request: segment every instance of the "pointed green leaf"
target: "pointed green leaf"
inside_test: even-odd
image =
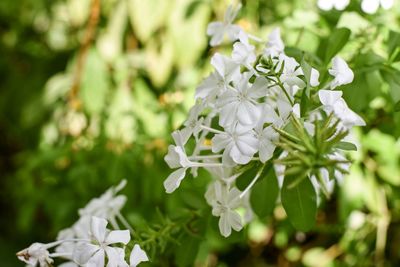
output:
[[[339,142],[336,146],[336,148],[343,150],[350,151],[357,151],[357,147],[353,143],[347,142]]]
[[[290,176],[285,176],[283,186],[281,193],[282,203],[290,221],[295,228],[302,231],[308,231],[315,225],[317,206],[316,193],[310,179],[305,179],[295,187],[289,190],[289,185],[298,177]]]
[[[345,28],[336,28],[330,36],[328,40],[328,42],[325,55],[325,62],[328,63],[345,45],[349,39],[351,32],[349,29]]]
[[[273,168],[269,168],[266,174],[261,178],[260,182],[256,183],[253,188],[251,192],[250,200],[252,208],[259,218],[262,218],[272,213],[273,209],[274,209],[279,192],[279,187],[277,179],[275,172]]]

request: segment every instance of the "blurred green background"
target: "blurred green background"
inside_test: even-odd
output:
[[[58,231],[72,224],[78,217],[77,210],[123,178],[127,179],[128,185],[123,191],[129,198],[123,212],[138,231],[147,231],[148,226],[161,227],[169,221],[188,221],[194,213],[193,231],[177,228],[170,231],[171,238],[160,239],[150,253],[153,266],[400,266],[400,111],[400,47],[400,6],[398,2],[389,10],[379,9],[376,14],[366,14],[360,9],[361,1],[352,1],[344,11],[319,9],[315,0],[244,0],[238,22],[245,30],[264,39],[275,26],[281,27],[287,54],[300,59],[304,52],[315,67],[328,67],[323,58],[326,42],[336,42],[331,33],[337,27],[346,27],[353,31],[349,41],[341,52],[355,72],[355,82],[343,89],[350,107],[363,116],[368,126],[354,132],[353,136],[361,146],[361,150],[350,155],[354,162],[352,170],[332,199],[321,203],[317,227],[308,233],[295,232],[279,204],[269,216],[257,219],[243,231],[225,239],[219,235],[217,223],[203,197],[209,177],[201,171],[198,178],[185,180],[180,189],[171,195],[165,193],[162,183],[171,171],[163,161],[172,131],[180,126],[192,104],[195,88],[211,69],[209,59],[216,50],[229,53],[230,45],[209,49],[206,33],[207,23],[222,18],[229,1],[163,0],[1,0],[0,5],[0,176],[0,266],[22,266],[14,254],[34,241],[47,242],[54,240]]]

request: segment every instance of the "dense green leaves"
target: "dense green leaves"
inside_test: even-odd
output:
[[[314,188],[311,182],[308,178],[303,179],[302,181],[292,188],[289,188],[289,185],[295,181],[298,177],[289,176],[285,176],[283,186],[281,193],[281,197],[283,206],[285,210],[290,221],[295,228],[302,231],[307,231],[313,228],[315,224],[317,207],[316,193]]]

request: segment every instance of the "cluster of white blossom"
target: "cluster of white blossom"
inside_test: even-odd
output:
[[[379,7],[381,7],[386,10],[391,9],[394,5],[394,1],[396,0],[362,0],[361,3],[361,7],[362,11],[368,14],[374,14],[378,11]],[[325,11],[328,11],[334,9],[341,11],[345,9],[350,4],[350,0],[318,0],[317,4],[319,8]]]
[[[284,129],[292,115],[303,120],[305,129],[313,136],[314,126],[313,122],[331,114],[341,122],[336,125],[338,130],[349,130],[354,126],[362,126],[366,123],[347,106],[338,87],[353,82],[354,74],[343,59],[337,56],[332,59],[332,67],[328,73],[334,78],[320,87],[319,72],[312,67],[308,81],[303,69],[295,59],[286,55],[284,51],[284,44],[280,36],[280,30],[276,29],[272,31],[260,55],[256,54],[256,46],[260,43],[260,39],[248,34],[237,25],[232,24],[240,8],[229,7],[222,22],[211,22],[206,33],[211,37],[210,46],[216,46],[227,40],[234,42],[231,56],[215,53],[210,61],[215,70],[198,86],[195,96],[196,104],[191,108],[189,115],[182,128],[171,133],[176,144],[169,146],[165,160],[171,169],[175,169],[164,182],[166,192],[171,193],[178,188],[189,170],[196,177],[198,167],[203,167],[216,178],[209,186],[205,196],[207,201],[212,207],[212,214],[219,217],[219,226],[221,234],[226,237],[231,234],[231,230],[240,231],[245,223],[251,220],[253,215],[249,200],[252,187],[261,174],[260,170],[244,192],[235,187],[235,181],[243,172],[243,166],[248,166],[253,161],[264,163],[286,156],[287,151],[274,155],[280,135],[277,130]],[[308,85],[312,89],[320,103],[318,107],[302,116],[299,96]],[[321,168],[321,175],[331,189],[334,181],[330,180],[327,169]],[[340,160],[346,158],[336,149],[329,157]],[[336,178],[340,179],[342,172],[334,170]],[[348,164],[342,163],[341,170],[348,168]],[[278,170],[278,174],[282,186],[282,173]],[[283,166],[275,164],[276,171]],[[314,185],[318,191],[318,183],[314,181]]]
[[[61,230],[58,235],[57,241],[45,244],[41,243],[34,243],[27,248],[17,253],[17,258],[31,266],[38,266],[42,267],[53,266],[54,258],[60,258],[65,261],[58,266],[67,267],[81,266],[90,267],[135,267],[141,262],[148,261],[147,254],[142,250],[138,244],[134,244],[129,257],[129,265],[125,258],[125,251],[131,239],[131,233],[132,229],[120,211],[126,202],[126,196],[116,194],[125,186],[126,182],[124,179],[118,186],[109,188],[103,195],[98,198],[93,199],[83,208],[79,210],[80,219],[69,228]],[[119,226],[118,221],[128,229],[129,230],[119,230]],[[109,230],[107,227],[108,221],[115,230]],[[49,249],[54,249],[54,252],[50,253]]]

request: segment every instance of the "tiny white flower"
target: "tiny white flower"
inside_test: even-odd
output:
[[[339,56],[335,56],[332,60],[333,65],[331,69],[329,69],[329,73],[333,76],[334,76],[334,80],[331,83],[331,89],[334,89],[339,86],[351,83],[352,82],[354,78],[354,74],[352,70],[348,67],[347,63],[340,57]]]
[[[373,14],[377,12],[379,7],[380,1],[378,0],[363,0],[361,4],[361,8],[365,13],[369,14]]]
[[[208,77],[204,79],[200,85],[196,88],[195,99],[202,99],[204,100],[206,104],[211,104],[214,102],[215,98],[227,89],[228,83],[226,83],[221,75],[216,71],[212,73],[208,76]]]
[[[264,55],[267,56],[276,57],[283,53],[284,49],[284,44],[281,38],[280,31],[280,29],[279,28],[275,28],[269,35],[267,44],[265,45],[267,46],[264,51]]]
[[[222,43],[226,35],[231,42],[237,39],[239,34],[242,30],[238,25],[234,25],[232,24],[238,13],[242,5],[238,5],[235,9],[231,4],[226,11],[223,22],[212,22],[208,24],[207,31],[207,35],[211,36],[210,45],[212,46],[216,46]]]
[[[270,159],[272,157],[276,147],[275,143],[279,138],[279,134],[271,127],[273,126],[269,126],[258,132],[257,139],[259,140],[259,144],[258,147],[260,160],[263,164],[264,163]]]
[[[343,10],[349,5],[350,1],[351,0],[318,0],[317,4],[319,8],[325,11],[328,11],[334,8],[337,10],[341,11]]]
[[[207,201],[212,207],[212,215],[220,217],[219,222],[219,228],[221,233],[224,237],[228,237],[231,233],[232,229],[236,231],[240,231],[243,227],[242,219],[239,214],[235,211],[241,204],[240,191],[236,188],[230,188],[219,181],[216,181],[210,185],[205,195]]]
[[[251,160],[253,156],[257,151],[258,145],[258,141],[253,130],[242,126],[239,123],[238,125],[232,126],[223,133],[215,135],[212,139],[212,152],[216,153],[222,150],[224,150],[222,161],[223,163],[228,162],[232,159],[235,163],[240,164],[247,164]]]
[[[107,267],[118,267],[121,257],[120,255],[121,251],[110,245],[119,244],[126,245],[130,240],[130,235],[129,230],[115,230],[111,231],[106,228],[108,222],[104,219],[96,217],[91,218],[90,234],[93,243],[83,242],[78,244],[74,252],[74,261],[79,264],[89,267],[102,267],[105,263],[105,258],[107,255],[108,261]]]
[[[236,42],[233,46],[232,59],[238,64],[240,64],[248,68],[248,69],[252,69],[252,64],[255,62],[256,58],[255,52],[255,48],[253,45],[249,44],[247,35],[243,32],[240,35],[240,42]]]
[[[123,189],[126,184],[126,180],[122,180],[120,184],[107,190],[104,194],[97,198],[92,199],[85,207],[78,210],[79,216],[95,216],[108,219],[113,218],[122,208],[126,202],[126,196],[122,195],[117,195],[118,192]]]
[[[281,76],[280,77],[281,82],[287,84],[291,86],[297,85],[298,87],[303,88],[305,85],[304,81],[300,78],[297,76],[303,75],[303,71],[300,67],[300,65],[293,57],[289,57],[283,54],[280,54],[279,57],[279,63],[278,63],[275,71],[277,71],[278,72],[281,68],[283,63],[283,72]]]
[[[230,58],[219,53],[215,53],[211,59],[211,63],[218,73],[221,76],[225,86],[226,89],[230,82],[239,80],[241,76],[240,71],[240,65],[238,64]]]
[[[348,107],[345,101],[342,97],[342,91],[321,90],[318,92],[320,101],[323,105],[324,110],[328,113],[333,112],[341,121],[344,127],[349,128],[356,126],[365,126],[365,121],[358,115]]]
[[[257,77],[253,84],[249,83],[250,74],[244,74],[238,84],[223,93],[218,100],[218,106],[221,107],[219,122],[221,126],[226,126],[231,125],[237,121],[244,125],[254,125],[258,120],[261,114],[261,110],[257,100],[258,99],[266,96],[266,92],[268,83],[266,79],[262,77]]]
[[[131,252],[130,257],[130,267],[135,267],[140,263],[149,261],[148,257],[145,251],[141,249],[139,245],[137,244],[135,244]]]
[[[50,253],[48,252],[48,248],[49,248],[47,244],[38,243],[34,243],[27,248],[17,253],[17,255],[18,259],[26,263],[30,266],[35,266],[39,265],[41,267],[48,267],[52,266],[53,261],[50,257]]]
[[[191,164],[186,154],[185,150],[181,146],[177,146],[169,145],[168,149],[168,153],[164,158],[169,167],[174,169],[177,168],[183,167],[187,167]]]

